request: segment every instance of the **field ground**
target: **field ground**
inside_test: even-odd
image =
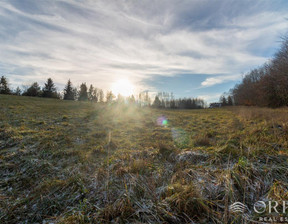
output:
[[[160,110],[121,105],[104,105],[85,102],[70,102],[58,100],[0,95],[0,223],[163,223],[240,223],[243,216],[229,212],[228,206],[237,201],[242,202],[251,209],[256,201],[269,199],[277,201],[288,200],[288,109],[275,109],[234,107],[230,108],[194,110]],[[168,121],[158,125],[161,116],[165,116]],[[257,214],[249,212],[250,218],[257,219]]]

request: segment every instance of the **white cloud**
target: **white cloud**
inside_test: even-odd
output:
[[[202,83],[201,81],[201,86],[204,87],[208,87],[219,84],[224,83],[228,81],[232,81],[239,80],[241,77],[241,75],[227,75],[225,76],[218,76],[206,78]]]
[[[208,78],[200,84],[203,86],[210,86],[222,83],[223,81],[223,80],[219,78],[214,78],[214,77],[212,78]]]
[[[40,1],[35,4],[39,7],[33,11],[24,3],[19,0],[16,5],[6,1],[0,7],[0,14],[4,19],[0,24],[0,61],[12,82],[43,81],[48,77],[52,77],[57,83],[64,84],[70,77],[74,83],[86,82],[92,83],[105,89],[110,88],[111,83],[117,79],[125,77],[138,84],[140,88],[144,89],[148,87],[142,85],[143,81],[156,75],[167,76],[173,76],[177,74],[207,74],[212,75],[200,84],[205,87],[231,80],[235,80],[242,73],[264,62],[268,58],[254,54],[254,50],[265,46],[276,45],[275,40],[280,31],[287,27],[283,11],[276,13],[266,8],[260,8],[259,13],[255,8],[252,15],[245,13],[246,8],[240,8],[235,17],[222,17],[224,12],[228,14],[229,9],[221,2],[223,13],[215,6],[215,14],[211,14],[203,8],[202,1],[182,1],[176,6],[173,1],[156,1],[152,3],[129,1],[87,1],[83,2],[66,0],[52,2]],[[192,20],[188,17],[192,12],[200,14]],[[215,17],[219,23],[215,25]]]

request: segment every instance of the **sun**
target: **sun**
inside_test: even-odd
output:
[[[112,87],[112,92],[117,96],[119,94],[123,96],[127,97],[133,94],[135,86],[134,88],[134,86],[129,80],[125,79],[121,79],[113,83],[111,89]]]

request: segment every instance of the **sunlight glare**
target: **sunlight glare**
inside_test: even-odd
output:
[[[129,80],[125,79],[122,79],[117,81],[112,84],[112,92],[117,96],[119,94],[125,97],[131,96],[133,94],[134,90],[134,86]]]

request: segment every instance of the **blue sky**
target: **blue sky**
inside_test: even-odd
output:
[[[27,85],[37,80],[42,86],[47,77],[51,77],[61,91],[69,77],[75,85],[85,82],[106,90],[110,88],[112,83],[122,78],[129,79],[139,90],[148,90],[152,92],[162,91],[173,92],[176,97],[201,97],[209,102],[217,100],[222,93],[227,91],[240,81],[243,74],[269,60],[279,47],[281,36],[287,34],[288,23],[287,19],[288,1],[284,0],[267,1],[263,0],[191,0],[187,1],[181,0],[145,0],[141,1],[129,0],[77,1],[69,0],[53,1],[12,0],[8,1],[0,1],[0,74],[7,76],[13,87]]]

